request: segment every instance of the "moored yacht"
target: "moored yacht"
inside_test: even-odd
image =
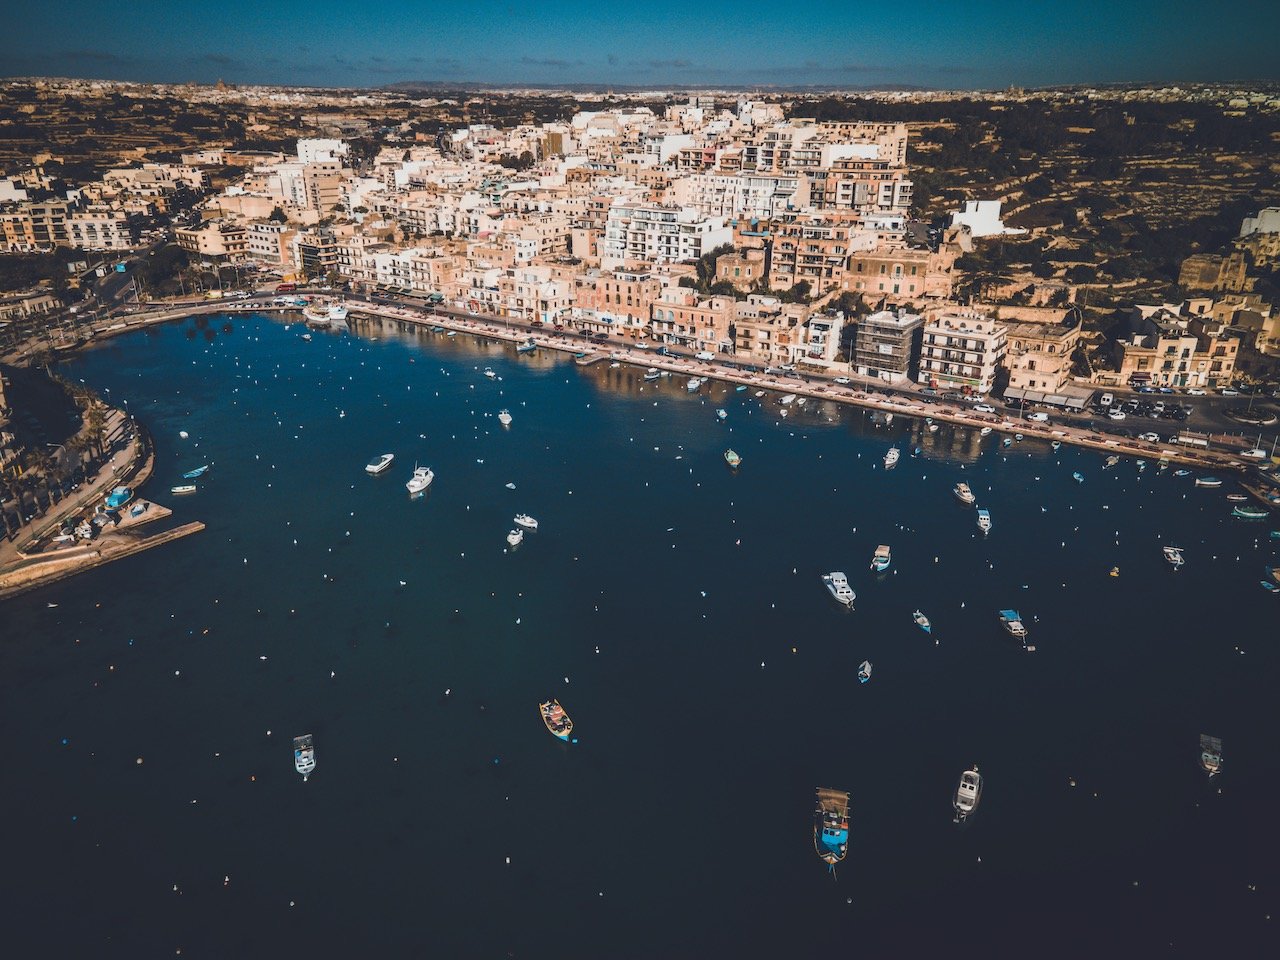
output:
[[[964,771],[961,775],[953,800],[955,815],[954,821],[958,823],[962,822],[975,811],[980,801],[982,786],[982,779],[976,764],[971,769]]]
[[[657,381],[661,376],[661,372],[656,368],[649,368],[643,376],[643,380],[647,382]]]
[[[891,566],[891,554],[889,545],[879,545],[876,549],[870,565],[871,569],[878,573],[886,571]]]
[[[503,409],[498,413],[497,417],[500,423],[504,426],[510,426],[513,420],[512,416],[507,409]]]
[[[561,706],[557,698],[540,703],[540,715],[548,731],[554,736],[563,741],[568,741],[573,730],[573,722]]]
[[[514,518],[514,522],[517,526],[536,531],[538,528],[538,521],[534,518],[526,514],[517,514]]]
[[[1178,569],[1185,563],[1181,548],[1173,546],[1165,546],[1163,549],[1163,555],[1166,560],[1174,570]]]
[[[742,459],[737,452],[730,448],[725,451],[723,455],[726,463],[732,468],[736,469],[741,465]]]
[[[900,451],[896,446],[890,448],[886,453],[884,459],[884,465],[886,469],[891,468],[900,460]]]
[[[1008,609],[999,612],[999,617],[1006,631],[1012,636],[1022,641],[1025,647],[1028,636],[1028,632],[1022,620],[1021,616],[1016,610]],[[1034,650],[1034,647],[1027,646],[1027,650]]]
[[[406,484],[407,489],[411,495],[416,495],[421,493],[427,489],[433,481],[434,477],[433,471],[428,467],[415,466],[413,473],[410,479]]]
[[[814,847],[820,858],[832,868],[846,857],[849,833],[849,796],[847,792],[826,788],[816,788],[817,802],[814,827]]]
[[[977,526],[984,534],[990,531],[992,524],[990,513],[987,509],[977,509]]]
[[[1223,761],[1223,747],[1222,742],[1219,738],[1202,734],[1200,738],[1200,746],[1201,750],[1200,765],[1208,774],[1211,778],[1220,772]]]
[[[843,572],[833,571],[822,576],[822,580],[835,600],[850,608],[857,597],[849,584],[846,576]]]
[[[315,759],[312,734],[307,734],[293,738],[293,745],[295,768],[304,778],[304,783],[309,777],[310,773],[314,771],[316,763]]]
[[[870,681],[872,673],[872,663],[868,660],[863,660],[859,666],[858,675],[859,682],[864,684]]]
[[[309,304],[302,309],[303,316],[307,324],[318,327],[328,327],[330,323],[330,317],[328,307],[322,304]]]
[[[348,316],[348,308],[342,303],[332,303],[328,308],[328,319],[332,322],[345,322]]]
[[[959,482],[953,489],[953,493],[960,502],[966,505],[972,505],[976,501],[976,497],[967,483]]]
[[[366,472],[372,475],[376,475],[385,471],[391,464],[394,459],[394,454],[390,453],[384,453],[373,458],[367,463],[365,468]]]
[[[524,536],[524,531],[520,528],[513,528],[507,535],[506,540],[511,547],[515,547],[522,543]]]

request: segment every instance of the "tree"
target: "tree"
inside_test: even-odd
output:
[[[287,221],[287,216],[279,205],[275,205],[268,218],[269,222],[283,223]]]

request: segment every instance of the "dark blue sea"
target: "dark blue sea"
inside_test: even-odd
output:
[[[624,958],[865,956],[1276,956],[1280,910],[1276,812],[1280,789],[1280,601],[1258,585],[1277,552],[1269,523],[1233,521],[1225,495],[1156,469],[1026,440],[1003,451],[997,437],[900,418],[876,427],[866,412],[812,402],[782,418],[777,397],[710,383],[690,395],[682,377],[643,384],[640,371],[374,323],[302,340],[304,328],[259,316],[183,322],[114,340],[63,365],[153,432],[159,461],[147,494],[206,531],[0,606],[0,812],[5,832],[0,943],[9,957],[409,957]],[[814,787],[848,789],[853,804],[850,853],[833,878],[812,848]],[[977,762],[986,781],[980,810],[963,827],[952,823],[951,798],[960,772]],[[574,745],[549,737],[536,705],[557,696],[576,722]],[[985,540],[950,490],[965,479],[995,520]],[[836,606],[818,578],[831,569],[847,571],[858,598],[852,613]],[[1201,732],[1225,741],[1225,771],[1211,782],[1198,765]],[[291,737],[313,733],[318,767],[307,783],[292,768]],[[998,609],[1020,609],[1037,650],[1028,654],[999,628]],[[411,500],[403,487],[416,461],[437,474],[426,498]],[[541,525],[511,552],[504,540],[518,511]],[[195,496],[169,496],[184,471],[208,463]],[[877,579],[868,569],[876,545],[892,546],[892,571]],[[1166,543],[1183,546],[1188,564],[1174,574],[1160,556]],[[367,477],[364,463],[384,451],[397,457],[386,475]],[[881,457],[896,442],[905,455],[888,473]],[[721,459],[730,445],[745,459],[736,474]],[[916,607],[932,618],[932,637],[911,622]],[[875,665],[870,684],[856,682],[863,658]]]

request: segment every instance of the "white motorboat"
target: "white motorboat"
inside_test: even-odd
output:
[[[872,663],[868,660],[863,660],[859,667],[858,674],[859,682],[865,684],[870,680],[872,673]]]
[[[687,380],[686,389],[690,392],[695,392],[699,389],[703,382],[703,378],[698,377],[694,377]]]
[[[988,426],[983,426],[980,431],[980,436],[986,436],[992,433],[992,427]]]
[[[303,308],[302,312],[306,322],[312,326],[321,327],[328,327],[330,323],[330,316],[328,308],[324,305],[319,304],[315,305],[309,305]]]
[[[534,518],[526,514],[517,514],[514,518],[514,523],[518,526],[534,531],[538,530],[538,521]]]
[[[518,528],[513,528],[507,535],[506,537],[508,544],[512,547],[518,546],[524,540],[524,533],[522,529]]]
[[[375,475],[380,474],[386,470],[391,464],[394,459],[394,454],[390,453],[385,453],[371,459],[366,465],[365,469],[368,474]]]
[[[884,456],[884,465],[886,469],[891,468],[896,465],[900,458],[900,450],[896,447],[891,447]]]
[[[171,493],[177,495],[194,493],[197,489],[196,484],[186,484],[171,487]]]
[[[507,409],[503,409],[498,413],[497,417],[500,423],[504,426],[510,426],[513,419],[511,414]]]
[[[1008,609],[999,612],[999,617],[1006,631],[1012,636],[1022,641],[1027,650],[1032,651],[1036,648],[1025,644],[1029,634],[1020,615],[1017,610]]]
[[[329,306],[328,311],[328,319],[332,322],[345,322],[348,315],[348,309],[344,304],[338,303],[334,303]]]
[[[647,382],[652,382],[657,380],[660,378],[661,374],[659,370],[655,368],[649,368],[643,376],[643,380]]]
[[[962,822],[975,811],[980,801],[982,788],[982,779],[976,765],[969,770],[962,773],[953,800],[953,806],[955,810],[955,822]]]
[[[1163,555],[1165,559],[1176,572],[1185,562],[1181,548],[1174,546],[1165,546],[1163,549]]]
[[[971,490],[967,483],[959,482],[953,489],[953,493],[960,502],[966,505],[972,505],[976,501],[976,497]]]
[[[855,593],[849,584],[847,577],[843,572],[833,571],[822,576],[822,580],[834,599],[847,607],[851,608],[856,597]]]
[[[295,768],[304,778],[304,783],[309,777],[310,773],[314,771],[316,765],[312,735],[308,734],[293,738],[293,744]]]
[[[728,413],[722,408],[716,410],[716,414],[717,418],[721,420],[726,420]]]
[[[434,478],[434,472],[428,467],[416,466],[410,479],[406,484],[407,489],[411,495],[416,495],[421,493],[429,487]]]
[[[780,400],[780,404],[784,406],[789,406],[797,400],[797,395],[793,394],[786,394]]]
[[[992,527],[992,523],[989,511],[985,509],[977,509],[977,525],[984,534],[990,531]]]
[[[487,367],[483,371],[483,375],[487,378],[492,379],[496,379],[497,375],[491,368]]]

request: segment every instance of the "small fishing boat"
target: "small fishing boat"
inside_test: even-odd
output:
[[[979,433],[980,437],[984,437],[992,433],[992,427],[988,426],[983,426]]]
[[[884,465],[886,469],[891,468],[896,465],[900,458],[900,451],[896,446],[890,448],[884,456]]]
[[[961,823],[974,813],[980,801],[982,788],[982,780],[976,764],[970,769],[962,773],[953,800],[953,806],[955,810],[954,822]]]
[[[871,569],[877,573],[881,573],[887,570],[891,565],[890,547],[886,545],[879,545],[876,549],[871,562]]]
[[[657,380],[660,378],[661,374],[659,370],[655,368],[649,368],[642,377],[645,382],[652,382]]]
[[[1104,469],[1108,469],[1116,466],[1119,462],[1120,458],[1114,454],[1106,458],[1104,465]]]
[[[1280,595],[1280,584],[1265,580],[1261,580],[1260,584],[1263,588],[1273,595]]]
[[[1231,502],[1246,502],[1248,498],[1247,494],[1237,493],[1233,493],[1226,495],[1226,499]]]
[[[196,492],[197,486],[193,484],[186,484],[184,485],[178,485],[171,487],[171,493],[176,495],[189,494]]]
[[[179,437],[184,440],[189,438],[189,433],[182,429],[179,433]]]
[[[1139,472],[1145,471],[1147,464],[1146,460],[1142,459],[1135,460],[1135,464]]]
[[[846,858],[849,835],[849,796],[847,792],[824,788],[816,788],[817,802],[814,827],[814,847],[820,858],[832,868]]]
[[[313,340],[312,334],[308,332],[303,334],[301,338],[305,341],[309,342]]]
[[[413,473],[410,479],[405,485],[411,496],[420,494],[428,488],[434,479],[433,471],[428,467],[422,467],[415,465]]]
[[[1019,613],[1015,610],[1010,609],[999,611],[999,617],[1004,627],[1009,634],[1025,643],[1028,636],[1028,632]]]
[[[992,524],[989,510],[984,509],[977,509],[977,526],[984,534],[990,531]]]
[[[497,418],[503,426],[510,426],[513,419],[511,414],[507,409],[503,409],[498,413]]]
[[[1194,483],[1196,487],[1211,488],[1218,488],[1222,486],[1223,480],[1213,477],[1198,477]]]
[[[1002,440],[1002,446],[1006,448],[1010,447],[1013,443],[1012,439],[1008,437],[1004,437]]]
[[[860,683],[866,683],[870,680],[872,673],[872,663],[868,660],[863,660],[859,667],[858,678]]]
[[[1270,539],[1276,540],[1280,540],[1280,530],[1274,530],[1270,532]]]
[[[735,392],[744,392],[748,389],[746,385],[740,384],[735,387]]]
[[[1078,483],[1083,483],[1085,478],[1082,473],[1078,472],[1072,472],[1072,478]]]
[[[742,464],[742,458],[737,452],[732,449],[727,449],[723,454],[725,462],[733,469],[737,469]]]
[[[513,522],[518,526],[535,532],[538,528],[538,521],[534,518],[526,514],[517,514],[514,518]]]
[[[1200,759],[1200,765],[1208,774],[1210,778],[1218,774],[1221,770],[1223,762],[1223,744],[1219,738],[1208,735],[1201,734],[1199,739],[1201,752]]]
[[[1269,511],[1261,508],[1249,505],[1247,506],[1237,506],[1232,509],[1232,516],[1237,518],[1249,520],[1261,520],[1269,517]]]
[[[183,479],[195,479],[200,477],[207,472],[211,465],[207,464],[192,470],[185,472],[182,476]]]
[[[835,571],[822,575],[822,580],[834,599],[847,607],[851,608],[856,597],[855,593],[849,584],[846,575],[842,572]]]
[[[327,306],[322,305],[309,305],[303,308],[302,312],[307,324],[317,327],[328,327],[330,323],[330,316]]]
[[[687,391],[691,393],[697,391],[703,382],[703,379],[699,377],[692,377],[687,381],[686,386]]]
[[[381,474],[390,466],[394,459],[394,454],[390,453],[384,453],[373,458],[367,463],[365,469],[368,474],[373,475]]]
[[[1017,442],[1021,442],[1025,437],[1020,433],[1016,433],[1014,436],[1014,440]]]
[[[929,618],[918,609],[913,612],[913,620],[925,633],[931,633],[931,624]]]
[[[508,544],[512,547],[518,546],[524,540],[524,533],[522,529],[518,528],[514,528],[508,532],[506,539]]]
[[[134,492],[129,486],[116,486],[105,499],[105,506],[108,511],[114,511],[126,505],[129,501],[133,499]]]
[[[525,354],[533,352],[537,350],[537,343],[531,338],[518,345],[516,349],[518,354]]]
[[[540,715],[548,731],[554,736],[563,741],[568,741],[573,730],[573,723],[556,698],[539,704]]]
[[[782,406],[788,406],[797,400],[797,395],[793,394],[786,394],[779,401]]]
[[[313,743],[313,738],[311,733],[293,738],[293,747],[295,768],[303,777],[305,783],[309,776],[314,770],[316,764]]]
[[[513,482],[509,482],[504,485],[506,489],[511,490],[515,490],[517,485]],[[479,463],[483,463],[483,460],[478,460]]]
[[[966,506],[975,504],[976,498],[968,484],[964,482],[960,482],[953,488],[953,492],[956,498]]]
[[[1173,472],[1173,476],[1181,478],[1191,475],[1191,471],[1186,469],[1179,469]]]
[[[487,378],[492,379],[496,379],[497,375],[491,368],[485,367],[483,371],[483,375]]]
[[[431,332],[437,334],[441,334],[446,332],[444,326],[435,325],[430,328]]]
[[[718,419],[723,420],[727,419],[727,412],[722,408],[716,409],[716,415]]]
[[[753,397],[760,398],[765,395],[765,391],[761,390],[756,390]]]
[[[1163,555],[1166,560],[1174,570],[1179,569],[1185,562],[1181,548],[1173,546],[1165,546],[1163,549]]]
[[[1061,442],[1058,440],[1053,440],[1051,443],[1052,450],[1056,451],[1061,448]]]

